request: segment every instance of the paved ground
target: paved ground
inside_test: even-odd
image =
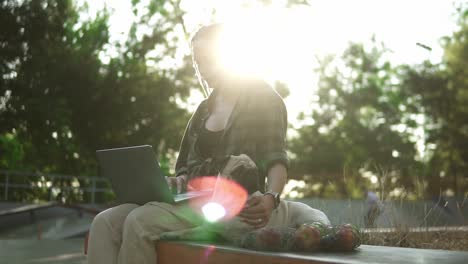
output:
[[[468,252],[436,250],[432,250],[401,248],[381,247],[362,245],[357,251],[348,253],[327,253],[301,254],[279,253],[266,253],[264,254],[293,256],[296,258],[311,258],[326,262],[355,264],[362,263],[435,263],[467,263],[468,256]],[[55,264],[87,264],[86,257],[83,253],[83,238],[77,239],[53,240],[0,240],[0,264],[46,263]],[[239,251],[239,249],[235,248],[219,246],[219,249]],[[196,242],[191,244],[197,245]],[[253,253],[258,254],[258,252]]]
[[[165,242],[160,245],[162,252],[160,257],[168,263],[189,263],[193,260],[204,260],[199,263],[221,263],[228,264],[251,263],[322,263],[349,264],[362,264],[366,263],[387,264],[398,264],[402,263],[409,264],[466,264],[468,259],[468,252],[460,251],[432,250],[423,249],[388,247],[362,245],[354,251],[350,252],[325,252],[303,253],[275,252],[261,252],[233,247],[224,245],[210,246],[208,244],[192,242]],[[195,261],[192,263],[197,263],[200,261]]]
[[[12,264],[35,263],[66,264],[87,264],[86,257],[83,253],[83,238],[77,239],[53,240],[0,240],[0,264]]]

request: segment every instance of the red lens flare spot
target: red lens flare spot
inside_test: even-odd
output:
[[[211,190],[211,195],[189,200],[190,206],[197,211],[201,212],[204,205],[210,203],[216,203],[225,208],[225,216],[220,219],[220,221],[224,220],[228,220],[236,216],[242,209],[247,201],[248,195],[247,191],[243,187],[233,180],[215,176],[205,176],[201,177],[198,177],[189,181],[189,189],[194,190]]]

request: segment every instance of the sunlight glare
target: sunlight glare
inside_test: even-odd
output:
[[[235,17],[243,17],[242,22],[235,22],[225,21],[226,28],[220,38],[218,59],[224,67],[233,74],[243,76],[252,76],[272,80],[301,79],[301,76],[307,76],[304,71],[310,71],[313,58],[313,51],[312,34],[306,34],[304,23],[307,14],[297,9],[292,9],[268,7],[259,7],[240,9]]]
[[[214,222],[220,219],[226,215],[226,211],[224,207],[221,205],[217,203],[213,202],[209,202],[202,207],[202,211],[206,219],[210,222]]]

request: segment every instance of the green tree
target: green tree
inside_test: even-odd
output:
[[[175,1],[151,1],[148,5],[132,0],[134,14],[137,18],[131,28],[128,38],[124,44],[112,43],[109,38],[108,25],[109,12],[105,10],[99,12],[95,18],[83,21],[80,15],[89,12],[86,5],[78,8],[72,1],[31,0],[21,1],[6,0],[0,4],[0,73],[2,77],[0,81],[0,134],[4,138],[11,134],[20,144],[24,154],[17,169],[83,175],[94,175],[98,172],[95,157],[95,149],[144,144],[152,144],[160,157],[170,149],[177,149],[188,118],[188,113],[177,104],[177,100],[185,100],[195,81],[188,59],[181,68],[164,69],[157,64],[174,55],[177,43],[176,32],[180,27],[182,12]],[[119,54],[106,62],[99,58],[112,46]],[[29,199],[42,195],[19,191],[17,199]],[[13,169],[8,163],[2,162],[2,169]],[[137,30],[152,25],[143,35]],[[63,186],[70,186],[70,181],[64,181]],[[154,62],[154,66],[147,63],[150,59]]]
[[[310,115],[302,114],[301,118],[309,123],[297,130],[299,136],[291,140],[290,147],[294,157],[292,173],[305,179],[313,188],[305,189],[305,195],[312,195],[340,197],[360,197],[371,185],[369,181],[363,177],[374,174],[377,179],[374,188],[403,185],[410,190],[414,189],[415,180],[410,177],[411,171],[419,167],[415,161],[416,150],[413,142],[409,140],[407,132],[398,131],[398,127],[403,125],[404,110],[401,106],[405,99],[398,86],[395,70],[384,58],[385,48],[373,41],[371,46],[367,48],[362,44],[351,44],[339,60],[332,57],[324,57],[318,70],[319,76],[317,98]]]
[[[424,172],[424,176],[428,186],[427,192],[429,196],[436,197],[448,190],[455,195],[462,195],[464,190],[466,195],[468,160],[468,5],[464,4],[457,8],[458,24],[459,28],[451,35],[442,39],[442,45],[444,49],[444,55],[441,64],[432,65],[429,61],[417,66],[403,66],[401,70],[402,88],[412,100],[408,102],[408,105],[421,110],[426,118],[424,126],[426,134],[425,143],[427,147],[426,164]]]

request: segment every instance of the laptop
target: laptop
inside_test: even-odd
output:
[[[151,201],[163,202],[173,204],[197,197],[209,195],[213,192],[208,190],[200,191],[192,191],[180,194],[173,194],[167,183],[165,178],[156,159],[151,145],[143,145],[141,146],[134,146],[121,148],[105,149],[96,151],[101,176],[108,178],[115,193],[118,203],[133,203],[141,205]]]

